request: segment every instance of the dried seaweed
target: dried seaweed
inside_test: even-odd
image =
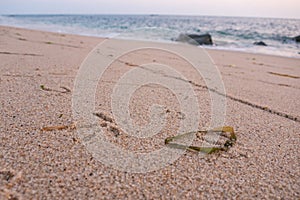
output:
[[[44,85],[40,85],[40,88],[45,91],[50,91],[64,93],[69,93],[72,91],[68,88],[63,86],[59,87],[64,90],[63,91],[59,90],[57,90],[45,87]]]
[[[11,55],[16,55],[31,56],[44,56],[39,54],[24,53],[19,53],[9,52],[3,51],[5,52],[0,52],[0,54]]]
[[[41,128],[41,131],[48,131],[63,130],[69,129],[71,130],[75,130],[76,128],[76,123],[72,123],[68,125],[49,126],[46,126]]]
[[[109,130],[113,133],[115,137],[118,137],[120,134],[120,132],[118,128],[111,126],[110,126]]]
[[[113,123],[113,119],[112,118],[108,116],[103,113],[94,113],[92,114],[107,122]]]
[[[134,67],[138,67],[139,65],[127,62],[124,63],[128,66]]]
[[[299,79],[300,77],[292,75],[278,73],[272,72],[267,72],[270,74],[278,76],[286,77],[290,78]]]
[[[78,48],[82,48],[82,47],[71,45],[66,44],[56,43],[49,41],[44,41],[46,42],[42,42],[42,43],[50,45],[54,45],[66,47]]]
[[[59,87],[65,90],[63,93],[68,93],[72,91],[68,88],[63,86]]]
[[[221,150],[221,151],[225,151],[227,150],[234,145],[237,139],[236,135],[235,135],[233,127],[225,126],[223,127],[218,127],[211,130],[202,130],[191,132],[186,133],[181,135],[178,135],[173,137],[169,137],[165,139],[165,144],[172,148],[183,149],[184,149],[195,152],[201,152],[210,154]],[[190,146],[179,144],[173,142],[175,141],[188,136],[191,135],[196,134],[197,137],[199,137],[199,134],[206,134],[208,133],[214,133],[218,134],[223,137],[227,138],[225,142],[222,144],[214,145],[216,144],[207,147],[205,146],[201,147],[195,146]],[[230,135],[229,136],[224,133],[230,133]],[[207,139],[206,142],[210,142]]]
[[[63,125],[61,126],[54,126],[44,127],[40,130],[45,131],[49,131],[60,130],[64,130],[69,128],[70,126]]]

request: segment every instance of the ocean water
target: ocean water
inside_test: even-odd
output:
[[[120,38],[144,40],[150,41],[171,42],[181,33],[192,33],[201,34],[210,33],[213,39],[214,45],[205,48],[224,49],[251,52],[300,58],[300,44],[295,42],[290,38],[300,35],[300,19],[282,19],[260,18],[224,17],[200,16],[178,16],[156,15],[2,15],[0,18],[0,25],[4,25],[63,33],[69,33],[83,35],[105,37],[116,37]],[[253,42],[263,41],[268,45],[267,47],[257,46],[253,45]]]

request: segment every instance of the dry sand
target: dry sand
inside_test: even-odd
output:
[[[225,51],[207,50],[220,71],[225,85],[227,97],[227,106],[226,125],[234,126],[238,138],[237,142],[228,152],[221,152],[202,158],[196,153],[187,152],[175,162],[160,170],[143,174],[137,174],[122,172],[109,167],[93,158],[85,148],[72,127],[64,130],[40,131],[43,126],[70,126],[75,122],[72,118],[72,92],[75,78],[80,65],[90,51],[103,39],[99,38],[76,36],[4,27],[0,27],[0,111],[0,199],[130,199],[194,199],[198,198],[277,199],[300,199],[300,193],[300,73],[300,60],[298,59]],[[140,88],[130,103],[131,116],[137,123],[144,124],[150,121],[146,110],[154,103],[165,105],[168,112],[167,125],[159,135],[153,138],[143,140],[126,136],[109,118],[99,123],[107,129],[105,133],[111,142],[130,150],[148,152],[164,146],[164,138],[174,133],[181,118],[175,97],[167,90],[156,85]],[[205,85],[202,79],[197,77],[191,68],[170,56],[146,50],[131,56],[125,56],[112,65],[98,85],[96,97],[96,110],[111,117],[110,96],[114,85],[123,73],[136,65],[150,61],[160,62],[173,66],[179,70],[191,81],[199,85]],[[200,127],[208,126],[211,113],[209,94],[205,88],[194,86],[201,111]],[[53,91],[41,90],[41,84]],[[68,87],[72,91],[63,93],[65,89],[59,87]]]

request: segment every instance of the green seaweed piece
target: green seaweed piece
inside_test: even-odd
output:
[[[227,150],[234,145],[237,139],[233,127],[227,126],[223,126],[225,127],[219,127],[209,130],[202,130],[191,132],[186,133],[172,137],[169,137],[165,139],[165,144],[172,148],[182,149],[191,151],[196,152],[201,152],[209,154],[219,151],[225,151]],[[174,141],[192,134],[197,134],[201,133],[208,134],[206,133],[211,132],[226,133],[224,132],[230,133],[230,137],[225,136],[229,139],[222,145],[209,147],[207,147],[189,146],[180,144],[174,143]]]

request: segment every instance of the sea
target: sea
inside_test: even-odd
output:
[[[68,33],[89,36],[129,39],[173,43],[176,38],[182,33],[197,34],[211,34],[214,44],[213,46],[205,46],[205,48],[238,51],[249,52],[289,57],[300,58],[300,43],[296,43],[292,38],[296,36],[300,35],[300,19],[259,18],[237,17],[191,16],[152,15],[0,15],[0,25],[12,26],[17,27],[48,31],[62,33]],[[257,46],[252,43],[261,41],[265,43],[269,46]]]

